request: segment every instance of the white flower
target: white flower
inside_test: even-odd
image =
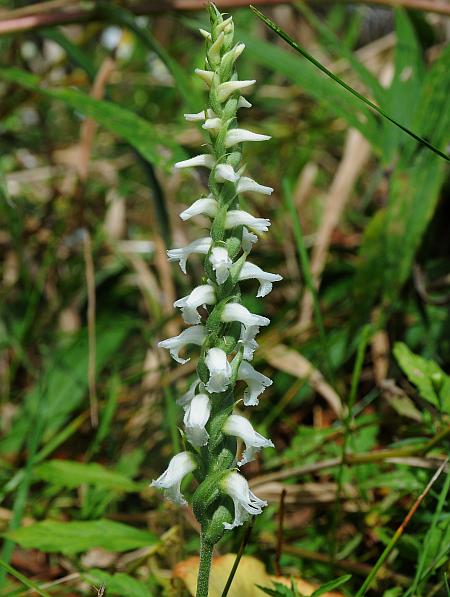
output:
[[[237,109],[244,108],[251,108],[252,106],[252,105],[245,97],[241,96],[240,96],[238,101],[237,108]]]
[[[229,530],[241,525],[250,518],[250,515],[256,515],[261,513],[263,507],[267,506],[267,502],[260,499],[252,493],[245,478],[238,473],[233,471],[228,474],[221,482],[221,486],[224,492],[228,494],[233,499],[235,511],[234,520],[232,524],[224,523],[224,527]]]
[[[152,481],[151,486],[166,490],[165,491],[165,495],[168,499],[184,506],[187,503],[181,493],[181,482],[186,475],[194,470],[197,466],[194,456],[188,452],[181,452],[173,457],[169,463],[167,470],[156,480]]]
[[[202,126],[202,128],[206,130],[210,130],[215,133],[217,134],[219,131],[222,125],[222,120],[219,118],[216,117],[212,118],[208,118]]]
[[[205,428],[206,423],[208,422],[211,410],[211,405],[209,396],[203,392],[199,394],[195,395],[185,409],[185,415],[183,420],[185,427],[187,440],[194,446],[198,447],[206,445],[208,441],[209,436]]]
[[[202,383],[200,381],[197,377],[194,382],[190,385],[187,391],[181,397],[176,400],[176,403],[184,408],[191,402],[195,395],[197,387]]]
[[[225,147],[229,148],[230,147],[236,144],[249,141],[255,142],[269,140],[271,137],[267,135],[259,134],[253,132],[245,129],[238,128],[234,128],[227,131],[225,138]]]
[[[184,118],[188,121],[192,121],[192,122],[205,120],[207,119],[211,119],[215,117],[215,113],[212,109],[208,109],[197,113],[185,114],[184,113]]]
[[[185,221],[197,215],[201,214],[205,214],[210,217],[214,217],[216,215],[218,207],[217,202],[211,195],[205,198],[201,198],[197,200],[187,209],[180,213],[180,218]]]
[[[228,278],[230,269],[232,265],[232,261],[229,256],[226,247],[213,247],[209,259],[209,260],[216,275],[216,280],[219,285],[223,284]]]
[[[211,33],[201,28],[199,28],[199,31],[202,36],[207,40],[211,41],[212,37],[211,38]]]
[[[229,387],[232,371],[231,366],[224,351],[219,348],[212,348],[208,350],[205,360],[205,362],[210,374],[209,382],[205,385],[207,390],[212,393],[218,393],[223,392]]]
[[[258,238],[255,234],[251,232],[244,226],[243,228],[242,235],[242,248],[245,253],[249,253],[251,250],[253,244],[257,242]]]
[[[245,44],[243,43],[237,43],[231,50],[224,54],[223,59],[222,57],[223,62],[227,63],[230,58],[232,62],[234,62],[238,59],[245,49]]]
[[[241,323],[246,327],[253,326],[268,326],[270,322],[269,318],[251,313],[246,307],[238,303],[227,303],[224,308],[222,313],[221,320],[224,322],[230,322],[237,321]]]
[[[191,344],[198,345],[202,345],[206,337],[206,328],[202,325],[196,325],[182,331],[179,335],[159,342],[157,347],[168,349],[173,359],[181,364],[187,363],[190,359],[184,359],[179,356],[179,351],[185,346]]]
[[[217,89],[218,91],[218,101],[222,102],[226,101],[230,95],[236,91],[238,91],[248,87],[254,84],[257,80],[249,80],[239,81],[228,81],[220,84]]]
[[[258,279],[260,285],[256,297],[263,297],[271,292],[273,283],[282,280],[282,276],[264,271],[256,265],[247,261],[246,260],[241,269],[239,275],[239,281],[251,279]]]
[[[267,186],[261,185],[251,178],[243,176],[239,179],[237,186],[237,192],[242,193],[248,191],[250,191],[266,195],[271,195],[273,188]]]
[[[223,45],[224,40],[225,36],[223,31],[218,36],[215,42],[212,44],[207,53],[209,59],[211,64],[217,64],[220,60],[220,51]]]
[[[254,216],[247,212],[240,210],[231,210],[227,212],[225,224],[225,228],[228,229],[238,226],[243,225],[248,226],[260,232],[267,232],[270,225],[271,225],[270,220],[263,218],[258,218]]]
[[[182,315],[185,322],[191,324],[198,324],[201,320],[199,313],[197,312],[197,308],[202,305],[208,305],[215,304],[216,298],[214,290],[212,286],[207,284],[196,287],[192,290],[190,294],[174,302],[174,307],[179,307],[182,311]]]
[[[255,325],[246,327],[242,326],[241,331],[240,338],[238,343],[243,345],[243,358],[248,361],[252,360],[255,351],[259,346],[254,337],[259,333],[259,327]]]
[[[245,450],[240,461],[238,463],[238,467],[254,460],[256,454],[261,448],[270,447],[274,447],[273,442],[255,431],[250,422],[244,417],[237,415],[230,415],[226,421],[222,429],[225,434],[235,436],[241,438],[245,443]]]
[[[203,237],[195,240],[186,246],[168,250],[167,253],[169,261],[178,261],[182,272],[186,274],[186,266],[187,260],[191,254],[207,254],[213,240],[209,237]]]
[[[217,182],[223,182],[227,181],[231,182],[235,182],[239,180],[239,174],[235,172],[232,166],[227,164],[219,164],[215,170],[215,178]]]
[[[239,368],[237,379],[243,381],[248,385],[244,393],[244,406],[255,406],[259,403],[258,396],[264,392],[265,388],[270,386],[272,384],[272,380],[255,370],[251,364],[246,361],[242,361]]]
[[[211,86],[214,77],[214,73],[213,71],[209,71],[196,68],[194,72],[209,86]]]
[[[201,154],[185,160],[175,163],[175,167],[179,169],[197,166],[203,166],[212,169],[215,163],[213,156],[209,154]]]

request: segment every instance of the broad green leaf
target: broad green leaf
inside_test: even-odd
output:
[[[160,147],[164,147],[171,150],[173,160],[184,158],[184,152],[174,140],[168,135],[160,135],[150,123],[132,112],[118,105],[108,101],[95,99],[79,90],[70,88],[59,89],[47,87],[41,84],[37,76],[15,68],[0,67],[0,78],[1,78],[65,103],[72,108],[93,119],[113,133],[123,138],[131,145],[147,160],[155,165],[168,167],[168,160]]]
[[[93,569],[83,575],[84,579],[88,582],[97,586],[103,585],[106,588],[105,595],[116,595],[130,597],[147,597],[151,594],[148,587],[142,582],[124,573],[116,573],[112,575],[97,569]]]
[[[72,342],[53,349],[51,354],[43,366],[42,379],[27,393],[15,418],[12,428],[7,437],[0,441],[0,453],[13,453],[19,451],[30,429],[30,422],[33,418],[33,413],[39,408],[42,416],[47,419],[45,440],[57,432],[74,410],[78,408],[87,394],[87,370],[89,350],[86,329],[74,338]],[[97,366],[98,374],[116,352],[135,324],[133,320],[128,319],[117,319],[112,326],[109,321],[99,321],[97,325],[97,344],[96,348]],[[42,386],[46,387],[42,394]],[[43,393],[44,398],[40,400]]]
[[[83,552],[95,547],[117,552],[130,550],[155,544],[158,540],[152,533],[120,523],[105,519],[93,521],[84,521],[60,522],[47,520],[9,532],[3,535],[27,549],[33,548],[45,552],[54,552],[68,554]]]
[[[421,396],[436,407],[445,412],[450,414],[450,377],[433,361],[425,359],[421,356],[414,354],[403,342],[397,342],[393,348],[394,355],[400,366],[412,384],[416,386]]]
[[[92,485],[98,488],[120,491],[131,492],[140,490],[140,486],[125,475],[106,468],[96,463],[85,463],[66,460],[50,460],[33,468],[33,478],[71,489],[84,484]]]

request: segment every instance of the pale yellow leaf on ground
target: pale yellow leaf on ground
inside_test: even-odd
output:
[[[268,574],[263,563],[250,556],[243,556],[241,560],[227,597],[261,597],[265,594],[256,586],[273,587],[273,582],[278,582],[290,586],[290,579],[282,577],[273,577]],[[225,585],[237,554],[226,554],[226,555],[214,558],[211,575],[209,597],[221,597],[223,589]],[[191,595],[195,595],[199,558],[192,557],[177,564],[173,571],[173,576],[183,581]],[[300,579],[295,579],[299,591],[305,595],[309,595],[318,587]],[[323,597],[343,597],[341,593],[329,592]]]

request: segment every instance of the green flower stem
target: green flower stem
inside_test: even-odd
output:
[[[196,597],[208,597],[209,578],[212,564],[213,544],[204,540],[203,532],[201,536],[200,557],[199,570],[198,575]]]

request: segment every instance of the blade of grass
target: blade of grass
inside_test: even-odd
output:
[[[448,461],[448,457],[441,465],[432,477],[423,491],[416,500],[403,521],[396,531],[381,555],[373,567],[370,573],[354,597],[363,597],[366,593],[376,576],[381,567],[402,535],[406,527],[424,499],[429,492],[436,481],[446,467]]]
[[[163,391],[166,405],[167,423],[169,429],[172,445],[174,455],[179,452],[181,448],[180,445],[180,434],[178,428],[177,417],[178,413],[177,412],[176,403],[172,391],[170,387],[165,387]]]
[[[450,162],[450,157],[441,151],[425,139],[421,137],[391,117],[382,109],[355,90],[330,71],[312,56],[303,48],[298,44],[284,31],[277,25],[257,9],[250,5],[251,10],[271,29],[293,48],[343,88],[365,104],[372,110],[376,112],[383,117],[402,130],[407,134],[445,160]]]
[[[245,529],[241,543],[237,554],[228,578],[222,593],[221,597],[227,597],[230,588],[236,573],[238,567],[246,546],[250,538],[254,522],[254,518],[253,516]]]
[[[285,204],[291,216],[292,226],[300,263],[305,283],[313,298],[313,309],[315,321],[319,332],[320,341],[322,346],[324,363],[323,362],[324,370],[329,381],[332,382],[334,377],[331,357],[320,308],[318,293],[313,281],[308,254],[305,246],[304,237],[299,217],[293,201],[291,188],[288,182],[284,179],[283,184],[283,195]]]
[[[39,588],[37,584],[30,580],[6,562],[0,558],[0,567],[9,574],[13,576],[18,579],[21,583],[30,589],[37,593],[42,597],[51,597],[49,593]]]

